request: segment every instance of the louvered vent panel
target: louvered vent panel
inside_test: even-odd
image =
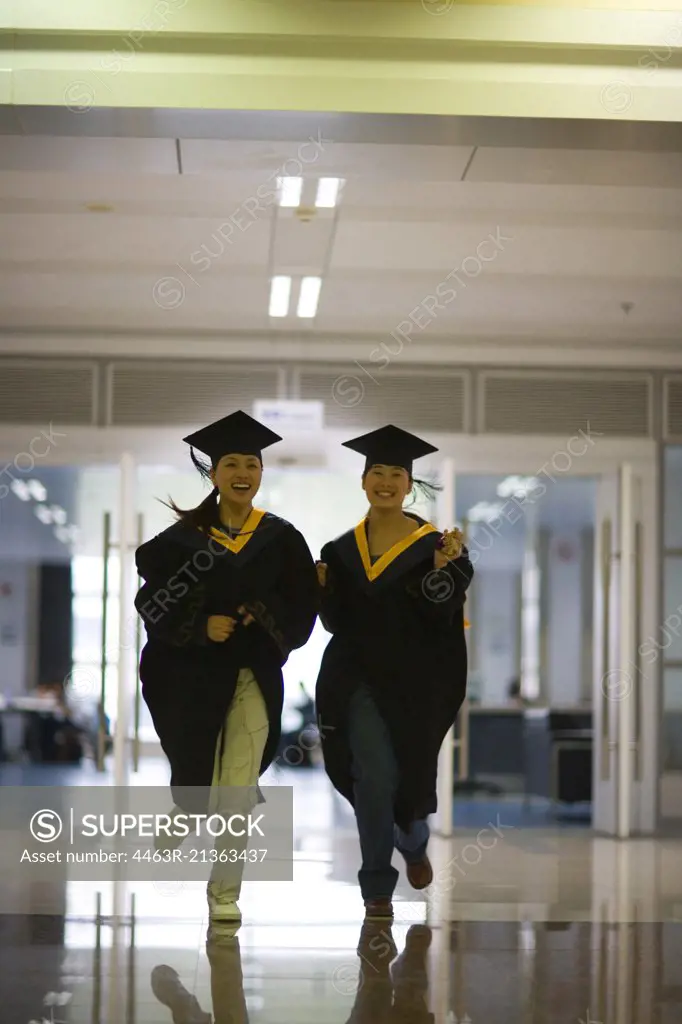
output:
[[[445,370],[441,372],[412,370],[409,375],[384,372],[375,374],[376,383],[360,369],[339,368],[335,370],[326,367],[317,369],[300,368],[300,396],[302,400],[316,400],[325,402],[325,421],[328,426],[353,429],[355,425],[378,425],[392,421],[409,430],[458,433],[466,431],[466,399],[468,378],[464,375]]]
[[[25,424],[88,425],[94,423],[94,412],[96,369],[95,365],[81,362],[0,359],[0,422],[7,424]]]
[[[682,376],[676,376],[665,379],[665,422],[664,429],[666,440],[682,441]]]
[[[118,426],[145,425],[205,424],[219,418],[239,407],[250,414],[254,400],[277,397],[278,368],[266,364],[255,366],[226,363],[214,364],[165,364],[160,361],[155,364],[140,363],[116,364],[110,367],[111,423]]]
[[[481,428],[483,433],[569,435],[589,424],[591,429],[611,437],[645,437],[651,434],[651,380],[648,376],[630,377],[621,375],[585,376],[525,374],[521,375],[487,373],[482,375]]]

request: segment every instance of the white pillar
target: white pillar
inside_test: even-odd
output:
[[[455,752],[454,728],[451,728],[443,741],[439,756],[437,793],[438,805],[437,828],[439,833],[444,836],[452,836],[453,830],[454,750]],[[443,461],[441,469],[440,480],[443,490],[438,494],[437,505],[437,524],[440,530],[453,529],[456,521],[455,484],[455,468],[453,458],[446,457]]]
[[[638,681],[633,677],[636,670],[633,640],[634,618],[634,576],[633,572],[634,554],[633,490],[632,466],[624,464],[620,471],[619,504],[620,537],[619,592],[619,621],[618,625],[620,681],[623,697],[616,702],[618,721],[617,792],[618,838],[628,838],[631,831],[631,815],[633,756],[633,705]]]
[[[120,574],[119,587],[119,640],[118,665],[117,717],[113,743],[114,761],[114,786],[124,786],[128,784],[130,769],[129,730],[135,682],[132,670],[128,630],[132,592],[132,549],[135,542],[134,517],[135,495],[135,459],[130,453],[123,453],[120,462],[119,518],[119,535],[118,542]]]
[[[530,505],[526,520],[526,532],[521,584],[522,618],[521,641],[521,692],[524,697],[535,701],[539,696],[541,688],[540,672],[540,570],[538,559],[538,534],[536,510]]]

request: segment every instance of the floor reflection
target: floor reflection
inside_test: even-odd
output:
[[[364,923],[357,947],[357,961],[340,965],[333,971],[332,986],[337,996],[354,998],[347,1024],[435,1024],[435,1015],[429,1011],[429,975],[427,958],[432,936],[432,929],[425,925],[412,925],[408,931],[403,952],[399,955],[390,926],[377,923]],[[159,964],[152,969],[150,982],[153,995],[168,1011],[173,1024],[251,1024],[245,994],[240,942],[234,929],[212,927],[206,945],[206,953],[210,968],[212,1015],[183,983],[177,971],[168,964]]]
[[[682,987],[678,981],[682,950],[682,925],[674,923],[570,922],[462,922],[395,926],[374,922],[356,926],[354,943],[344,929],[345,943],[332,948],[314,947],[301,925],[290,924],[296,941],[292,949],[270,943],[264,930],[206,927],[177,926],[170,946],[148,945],[143,921],[104,921],[98,945],[78,949],[65,946],[63,919],[0,917],[0,1018],[4,1024],[456,1024],[646,1024],[678,1024],[682,1017]]]
[[[499,841],[477,853],[476,834],[459,830],[452,839],[434,839],[431,852],[438,883],[428,900],[400,882],[394,924],[363,924],[363,908],[356,882],[357,839],[343,809],[331,803],[325,780],[309,777],[297,785],[294,880],[246,886],[241,903],[244,923],[238,931],[208,925],[205,884],[120,882],[117,886],[81,882],[37,883],[8,869],[0,873],[0,1021],[4,1024],[371,1024],[678,1024],[682,1019],[682,883],[679,841],[645,839],[622,843],[581,831],[523,830],[495,817]]]
[[[429,984],[427,956],[432,937],[432,929],[425,925],[410,926],[402,954],[395,959],[397,951],[391,929],[366,923],[362,930],[358,947],[359,967],[355,1001],[347,1024],[399,1024],[428,1024],[435,1021],[435,1016],[429,1010]]]

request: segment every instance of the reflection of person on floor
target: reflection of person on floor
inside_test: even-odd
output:
[[[249,1019],[244,992],[243,979],[239,940],[226,934],[222,936],[219,931],[215,930],[209,939],[206,948],[211,970],[211,988],[214,1018],[214,1024],[249,1024]]]
[[[396,949],[390,925],[366,920],[363,927],[358,948],[360,963],[357,994],[352,1012],[346,1024],[434,1024],[436,1018],[428,1011],[428,975],[426,959],[431,940],[431,929],[424,925],[414,925],[408,930],[404,952],[395,961]]]
[[[392,919],[392,898],[398,875],[391,861],[396,846],[406,862],[408,880],[415,889],[427,888],[433,876],[427,853],[429,835],[428,816],[437,810],[436,785],[439,751],[465,697],[467,666],[463,608],[473,569],[459,530],[441,532],[402,506],[414,486],[412,460],[438,450],[399,428],[389,426],[345,444],[366,457],[361,483],[371,507],[366,518],[354,529],[324,546],[317,568],[321,589],[321,621],[332,636],[323,656],[316,692],[325,767],[334,786],[354,806],[362,854],[359,882],[368,918]]]
[[[428,1010],[428,976],[426,959],[431,940],[431,929],[424,925],[414,925],[408,931],[405,948],[399,959],[389,924],[366,921],[362,930],[357,952],[360,961],[357,993],[352,1012],[346,1024],[435,1024],[435,1017]],[[220,925],[215,925],[209,937],[206,949],[211,971],[211,990],[213,1014],[203,1009],[198,999],[183,985],[177,972],[168,965],[159,965],[152,971],[151,986],[156,998],[171,1011],[173,1024],[250,1024],[246,1003],[239,941],[228,927],[221,934]]]
[[[173,1024],[250,1024],[244,993],[240,948],[239,941],[229,929],[222,934],[215,929],[206,945],[207,954],[211,970],[211,991],[213,1007],[213,1016],[202,1008],[199,1000],[186,989],[176,971],[167,965],[159,965],[152,971],[151,986],[156,998],[171,1011]]]
[[[137,549],[137,569],[144,582],[134,602],[145,623],[148,638],[139,663],[142,691],[163,749],[169,759],[175,813],[200,814],[224,810],[221,801],[230,800],[229,786],[252,792],[277,750],[283,699],[282,667],[291,650],[305,645],[315,621],[318,588],[313,560],[301,534],[285,520],[253,507],[252,501],[260,486],[262,474],[262,449],[282,439],[246,414],[239,411],[186,438],[195,465],[213,484],[213,491],[197,508],[184,511],[171,504],[179,521]],[[224,864],[215,862],[207,892],[212,919],[240,920],[238,904],[243,858],[226,879]],[[157,849],[169,851],[182,842],[178,828],[156,838]],[[219,845],[237,846],[227,831]],[[195,447],[211,460],[205,464],[194,455]]]
[[[196,997],[191,994],[182,983],[178,974],[174,969],[166,965],[159,965],[153,969],[151,976],[151,988],[158,1001],[168,1008],[171,1012],[173,1024],[212,1024],[211,1014],[203,1010]]]

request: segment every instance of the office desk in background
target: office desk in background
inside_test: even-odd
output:
[[[499,785],[503,792],[539,796],[556,801],[579,802],[591,799],[592,709],[580,707],[537,708],[506,704],[502,705],[472,705],[469,709],[469,778]]]

